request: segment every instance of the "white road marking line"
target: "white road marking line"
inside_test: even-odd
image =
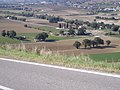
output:
[[[3,86],[0,85],[0,90],[2,89],[3,90],[13,90],[15,89],[11,89],[7,87]]]
[[[22,61],[18,60],[8,59],[4,58],[0,58],[0,60],[4,60],[7,61],[20,63],[27,64],[40,66],[53,68],[66,70],[73,71],[86,73],[98,75],[111,77],[118,78],[120,78],[120,75],[114,74],[105,73],[93,71],[85,70],[81,69],[77,69],[64,67],[51,65],[46,64],[42,64],[31,62]]]

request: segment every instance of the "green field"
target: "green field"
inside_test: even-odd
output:
[[[36,26],[35,29],[36,29],[44,31],[48,31],[55,32],[55,33],[60,31],[55,29],[57,28],[53,27],[46,26],[42,26],[37,28]]]
[[[110,62],[114,61],[112,62],[116,61],[114,62],[120,62],[120,52],[114,52],[116,53],[112,53],[102,54],[92,54],[91,53],[90,58],[96,61],[106,61]]]
[[[20,43],[20,41],[15,39],[13,39],[6,37],[0,36],[0,44],[9,44]]]
[[[56,40],[54,41],[63,40],[74,39],[78,39],[82,37],[67,37],[61,36],[49,35],[49,37],[45,40]],[[37,34],[38,33],[20,33],[22,34],[18,34],[18,36],[26,36],[26,38],[32,42],[33,42],[35,37]]]

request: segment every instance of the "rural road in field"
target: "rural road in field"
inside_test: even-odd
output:
[[[100,73],[93,72],[76,69],[73,69],[61,67],[49,65],[33,63],[29,62],[17,61],[18,60],[6,59],[0,58],[0,90],[120,90],[120,75],[114,75],[110,74]]]

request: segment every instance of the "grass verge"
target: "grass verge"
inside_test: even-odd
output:
[[[27,51],[24,49],[11,49],[8,44],[8,47],[2,47],[1,45],[0,50],[0,56],[9,57],[17,59],[24,60],[32,62],[42,63],[47,64],[58,65],[67,67],[76,68],[92,69],[94,70],[105,71],[109,72],[120,73],[120,63],[115,63],[111,62],[111,63],[104,61],[100,61],[91,59],[90,56],[80,55],[81,56],[76,56],[72,55],[74,56],[60,55],[59,53],[53,54],[49,52],[51,51],[44,51],[46,50],[40,51],[40,53],[37,52],[37,54],[35,51],[31,52]]]

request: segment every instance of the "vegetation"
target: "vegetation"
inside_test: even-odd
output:
[[[92,54],[91,53],[90,58],[96,61],[105,61],[110,63],[114,62],[113,63],[115,62],[116,65],[118,61],[119,63],[120,59],[120,52],[115,52],[113,53],[108,53],[104,54],[106,53],[100,54]]]
[[[95,54],[88,56],[83,55],[77,56],[69,56],[69,57],[65,55],[60,55],[59,53],[53,54],[49,51],[46,51],[44,48],[44,53],[40,51],[40,52],[37,51],[37,47],[35,50],[31,50],[34,52],[29,52],[29,51],[25,49],[24,45],[23,44],[24,49],[22,49],[22,47],[18,49],[13,49],[9,46],[11,45],[7,45],[3,47],[0,47],[0,57],[1,55],[4,56],[10,56],[11,58],[15,58],[19,59],[26,60],[43,63],[58,65],[69,67],[80,68],[85,68],[90,69],[107,71],[112,72],[116,72],[120,73],[120,64],[118,63],[114,63],[120,60],[119,59],[120,57],[118,57],[120,53],[116,53],[104,54],[97,54],[93,55]]]
[[[37,34],[35,38],[36,39],[38,40],[36,41],[45,41],[46,39],[47,37],[48,39],[48,34],[44,32]]]
[[[6,37],[0,36],[0,44],[14,44],[21,43],[21,41],[14,39],[13,39]]]
[[[65,31],[61,30],[58,32],[62,35],[65,33],[63,32]]]
[[[99,46],[101,44],[104,45],[104,40],[99,37],[95,37],[94,39],[95,43],[96,41]]]
[[[1,34],[4,38],[6,35],[6,31],[4,29]]]
[[[69,29],[68,33],[69,31],[69,35],[75,35],[75,30],[71,29]]]
[[[83,43],[84,47],[87,48],[87,47],[91,48],[91,40],[87,39],[84,39],[82,43]]]
[[[106,41],[107,46],[109,46],[111,43],[111,41],[109,40]]]
[[[79,28],[77,34],[78,35],[85,35],[86,29],[85,27],[81,27],[83,28]]]
[[[59,17],[49,15],[47,14],[43,15],[36,15],[36,18],[42,19],[46,19],[51,23],[57,23],[59,21],[64,21],[64,19],[58,16]]]
[[[4,29],[1,34],[1,35],[5,37],[6,36],[8,36],[10,38],[15,38],[16,34],[17,33],[13,30],[11,31],[7,31],[7,33]]]
[[[74,41],[76,42],[72,45],[76,48],[77,48],[78,50],[81,45],[81,43],[77,41]]]
[[[118,31],[119,30],[119,26],[118,25],[114,25],[112,29],[112,31]]]
[[[111,18],[105,17],[96,16],[96,19],[100,19],[107,20],[120,20],[120,19],[118,19],[114,17],[109,17]]]

